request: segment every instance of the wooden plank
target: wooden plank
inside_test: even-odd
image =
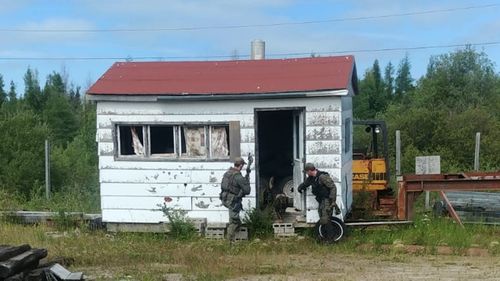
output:
[[[164,196],[148,196],[150,197],[142,196],[101,196],[101,209],[147,209],[145,210],[161,209],[160,205],[164,204]],[[167,203],[167,206],[177,209],[191,210],[191,197],[178,197],[168,196],[172,201]]]
[[[32,249],[23,253],[11,258],[8,260],[0,263],[0,278],[5,278],[12,275],[16,274],[22,271],[33,269],[37,267],[40,259],[47,257],[47,249]]]
[[[4,246],[0,247],[0,262],[3,261],[7,260],[12,257],[16,256],[27,251],[31,249],[30,245],[26,244],[22,244],[24,245],[16,246]]]
[[[124,170],[108,169],[100,169],[100,183],[132,183],[177,184],[218,184],[220,183],[225,172],[224,170],[205,171],[180,171],[142,170],[122,169]],[[250,177],[250,183],[254,184],[255,177]]]

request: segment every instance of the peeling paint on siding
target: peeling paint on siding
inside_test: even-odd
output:
[[[311,127],[306,136],[306,140],[339,140],[340,138],[338,131],[331,127],[320,127],[314,128],[316,127]]]
[[[328,107],[324,107],[312,108],[311,107],[309,111],[320,112],[340,112],[341,110],[341,109],[340,105],[329,105]]]
[[[205,204],[204,201],[200,201],[194,205],[196,206],[196,207],[204,209],[208,209],[210,205],[211,204]]]
[[[325,125],[335,126],[340,124],[340,120],[339,119],[338,114],[330,112],[310,112],[312,113],[308,113],[308,125],[313,125],[327,126]]]
[[[191,189],[192,192],[196,192],[201,190],[202,189],[202,185],[197,185],[199,186],[196,186],[192,188]]]
[[[310,144],[308,148],[308,154],[313,154],[311,155],[318,154],[339,154],[340,149],[340,145],[336,142],[328,142],[318,141]]]

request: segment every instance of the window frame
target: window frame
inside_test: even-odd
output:
[[[233,156],[232,153],[231,147],[237,145],[238,149],[241,144],[241,140],[239,143],[232,143],[231,135],[231,123],[236,121],[228,121],[226,122],[142,122],[112,122],[113,130],[113,141],[115,149],[114,150],[114,159],[118,161],[161,161],[182,162],[180,161],[201,162],[225,162],[229,161],[235,157],[239,157],[239,155]],[[182,156],[182,140],[181,133],[183,127],[204,127],[205,139],[205,144],[207,151],[206,157],[190,157]],[[174,131],[174,152],[172,157],[159,154],[151,154],[151,126],[172,126]],[[143,137],[144,155],[121,155],[120,126],[138,127],[142,127],[143,133]],[[227,129],[228,155],[223,158],[213,158],[211,145],[212,127],[226,127]]]

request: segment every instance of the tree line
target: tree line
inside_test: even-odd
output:
[[[359,119],[376,119],[385,120],[389,129],[389,150],[394,164],[395,130],[401,130],[402,146],[402,169],[405,174],[414,172],[415,156],[440,155],[442,172],[456,172],[473,170],[475,133],[481,132],[481,156],[480,161],[482,170],[499,170],[500,163],[500,77],[495,71],[493,63],[486,54],[469,47],[434,57],[429,60],[426,74],[415,81],[411,76],[411,61],[406,55],[396,67],[389,62],[382,71],[377,59],[359,81],[359,94],[353,98],[354,118]],[[24,76],[24,91],[17,90],[13,81],[7,87],[0,73],[0,206],[5,207],[8,202],[40,202],[44,196],[45,189],[44,166],[44,143],[47,138],[52,143],[51,162],[52,188],[55,196],[62,194],[61,200],[72,200],[89,203],[84,208],[95,210],[99,209],[96,131],[96,106],[82,98],[81,88],[68,83],[68,77],[63,73],[54,72],[47,76],[42,87],[36,70],[28,68]]]
[[[43,88],[40,84],[37,71],[32,69],[28,68],[24,76],[24,91],[19,91],[11,80],[9,90],[5,91],[5,83],[0,73],[0,197],[8,203],[13,201],[20,202],[40,202],[45,196],[45,139],[51,143],[51,177],[53,196],[60,194],[71,194],[78,198],[84,198],[95,197],[98,189],[97,157],[95,137],[96,127],[95,105],[83,100],[80,86],[68,85],[67,78],[64,74],[54,72],[47,76]],[[93,202],[94,206],[99,203]]]
[[[353,102],[354,118],[359,119],[376,119],[385,120],[389,129],[389,148],[392,164],[395,158],[395,130],[401,130],[402,152],[402,173],[415,173],[415,156],[441,155],[441,173],[469,171],[473,170],[476,131],[481,133],[480,152],[480,169],[486,171],[495,171],[500,169],[500,76],[495,71],[494,64],[484,52],[479,52],[470,47],[448,53],[431,57],[428,64],[426,74],[415,81],[411,76],[411,64],[407,55],[402,59],[396,71],[392,63],[388,63],[382,74],[379,63],[376,59],[372,67],[366,70],[363,77],[359,82],[359,95],[355,96]]]

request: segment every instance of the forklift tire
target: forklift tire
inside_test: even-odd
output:
[[[344,236],[346,227],[342,220],[336,217],[331,217],[329,224],[322,225],[319,220],[315,226],[315,232],[317,240],[321,242],[329,243],[333,243],[337,242]]]

